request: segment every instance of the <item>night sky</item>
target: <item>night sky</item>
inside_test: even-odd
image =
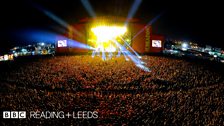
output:
[[[202,44],[206,44],[224,48],[224,42],[223,38],[224,34],[224,18],[222,2],[208,1],[195,2],[195,0],[178,1],[164,0],[142,0],[142,1],[137,11],[134,16],[134,18],[139,18],[141,23],[148,23],[155,17],[163,12],[160,18],[152,25],[153,29],[153,33],[165,35],[166,38],[181,39],[179,40],[194,41]],[[26,38],[19,33],[25,29],[35,29],[54,32],[62,31],[65,29],[56,22],[47,16],[41,11],[37,9],[37,6],[46,9],[62,19],[69,24],[77,23],[81,19],[90,16],[82,4],[80,0],[74,0],[70,1],[62,0],[19,0],[15,2],[15,0],[8,0],[1,3],[1,7],[0,12],[1,16],[0,31],[1,36],[0,39],[0,53],[14,46],[26,44],[31,40],[26,40]],[[88,0],[97,16],[107,15],[127,17],[129,11],[134,0]]]

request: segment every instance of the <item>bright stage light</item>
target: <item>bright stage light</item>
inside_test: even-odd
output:
[[[102,42],[106,42],[110,40],[119,36],[119,35],[123,35],[127,30],[127,28],[126,27],[110,26],[97,26],[99,27],[92,28],[91,31],[95,34],[97,38],[97,42],[101,43]]]

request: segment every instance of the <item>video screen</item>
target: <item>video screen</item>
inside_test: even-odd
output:
[[[67,47],[67,40],[58,40],[58,47]]]
[[[161,40],[152,40],[152,47],[156,47],[161,48],[162,47],[162,43]]]

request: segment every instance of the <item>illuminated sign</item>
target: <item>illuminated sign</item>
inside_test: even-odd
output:
[[[152,40],[152,47],[157,47],[161,48],[162,47],[162,43],[161,40]]]
[[[145,35],[146,38],[145,45],[145,51],[149,51],[150,47],[150,27],[146,27],[146,32],[145,30],[146,34],[145,33],[146,37]]]
[[[58,47],[67,47],[67,40],[58,40]]]

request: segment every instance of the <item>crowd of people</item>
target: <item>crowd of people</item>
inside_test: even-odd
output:
[[[180,125],[224,125],[224,101],[223,96],[224,92],[224,77],[222,72],[218,71],[207,65],[178,59],[173,59],[164,57],[148,56],[142,56],[142,59],[151,70],[150,73],[138,68],[132,61],[126,61],[124,57],[113,57],[112,59],[104,61],[99,57],[94,57],[83,55],[81,56],[57,56],[49,58],[40,59],[23,63],[13,63],[7,66],[7,70],[0,72],[1,92],[1,102],[0,106],[2,110],[13,110],[38,111],[64,111],[68,112],[77,111],[97,111],[99,115],[98,119],[66,119],[63,121],[59,119],[48,120],[44,119],[35,120],[29,119],[14,121],[10,122],[16,124],[21,123],[56,124],[77,125],[75,124],[96,125]],[[2,122],[3,125],[8,123]]]

